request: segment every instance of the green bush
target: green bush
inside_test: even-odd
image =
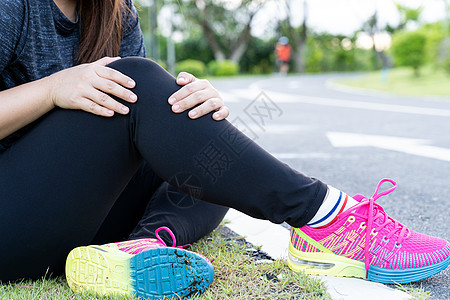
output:
[[[444,42],[445,34],[442,26],[440,22],[432,24],[426,24],[421,28],[418,31],[422,33],[426,36],[426,43],[425,47],[426,59],[426,64],[431,64],[435,66],[439,66],[441,62],[440,61],[440,53],[442,50],[442,43]]]
[[[275,56],[274,49],[275,51],[276,42],[278,38],[274,39],[274,38],[266,40],[255,37],[252,37],[249,42],[248,49],[246,50],[239,63],[239,67],[240,72],[246,73],[259,74],[268,74],[274,72],[275,62]]]
[[[322,71],[322,67],[321,64],[323,60],[324,53],[323,53],[322,49],[319,48],[318,43],[313,39],[311,38],[307,39],[307,40],[304,59],[305,61],[305,71],[309,73],[320,72]]]
[[[450,75],[450,57],[448,58],[446,58],[443,62],[443,67],[447,74]]]
[[[261,60],[258,64],[251,66],[248,72],[252,74],[269,74],[273,72],[273,65],[270,61],[273,59],[267,59],[265,60]]]
[[[188,60],[181,61],[176,64],[176,71],[177,73],[182,72],[187,72],[192,74],[197,77],[201,77],[205,75],[206,73],[206,68],[205,64],[201,61],[190,59],[186,59]]]
[[[394,61],[396,65],[401,66],[405,66],[412,67],[416,75],[419,75],[419,68],[425,63],[426,53],[425,54],[426,37],[423,33],[416,31],[414,32],[399,32],[393,36],[392,45],[392,52],[394,57]]]
[[[228,60],[223,60],[225,61],[211,61],[208,65],[208,69],[210,74],[216,76],[229,76],[238,74],[239,70],[239,65],[236,63],[232,61]]]

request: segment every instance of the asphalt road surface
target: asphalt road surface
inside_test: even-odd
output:
[[[269,152],[299,171],[310,176],[315,177],[350,194],[372,195],[378,182],[383,178],[392,178],[399,185],[394,192],[377,200],[392,217],[416,231],[450,240],[450,98],[418,97],[404,97],[346,89],[329,83],[334,80],[352,75],[329,74],[323,75],[277,76],[211,80],[213,84],[222,94],[232,113],[228,119]],[[433,299],[450,299],[450,267],[439,274],[415,284],[431,292]]]

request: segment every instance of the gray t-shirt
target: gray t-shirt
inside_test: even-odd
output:
[[[72,22],[63,14],[52,0],[0,0],[0,91],[5,90],[29,82],[37,80],[74,65],[80,37],[80,21]],[[123,25],[123,37],[120,49],[119,56],[123,57],[130,56],[145,56],[145,52],[142,33],[140,28],[136,10],[131,0],[125,0],[132,13],[124,14]],[[12,141],[18,138],[27,129],[25,128],[0,141],[0,152],[4,151]]]

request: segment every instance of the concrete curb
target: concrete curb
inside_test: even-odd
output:
[[[289,231],[283,227],[265,220],[255,219],[231,208],[224,218],[230,222],[225,225],[230,229],[240,235],[245,236],[247,241],[255,245],[261,246],[261,250],[265,252],[271,257],[275,259],[287,259],[287,248],[290,235]],[[404,292],[389,287],[382,284],[355,278],[349,278],[329,277],[317,276],[327,284],[327,291],[334,300],[343,300],[364,299],[368,300],[389,299],[397,299],[402,300],[411,299],[411,296]]]

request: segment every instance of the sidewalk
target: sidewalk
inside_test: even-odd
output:
[[[225,225],[230,229],[240,235],[245,236],[247,241],[255,245],[260,245],[262,250],[275,259],[285,259],[287,256],[287,248],[290,235],[289,231],[283,227],[265,220],[261,220],[250,217],[235,210],[231,209],[224,218],[230,222]],[[382,284],[355,278],[324,277],[319,277],[326,283],[328,292],[333,300],[358,300],[363,298],[367,300],[375,300],[382,299],[397,300],[410,299],[411,297],[406,293],[386,286]]]

